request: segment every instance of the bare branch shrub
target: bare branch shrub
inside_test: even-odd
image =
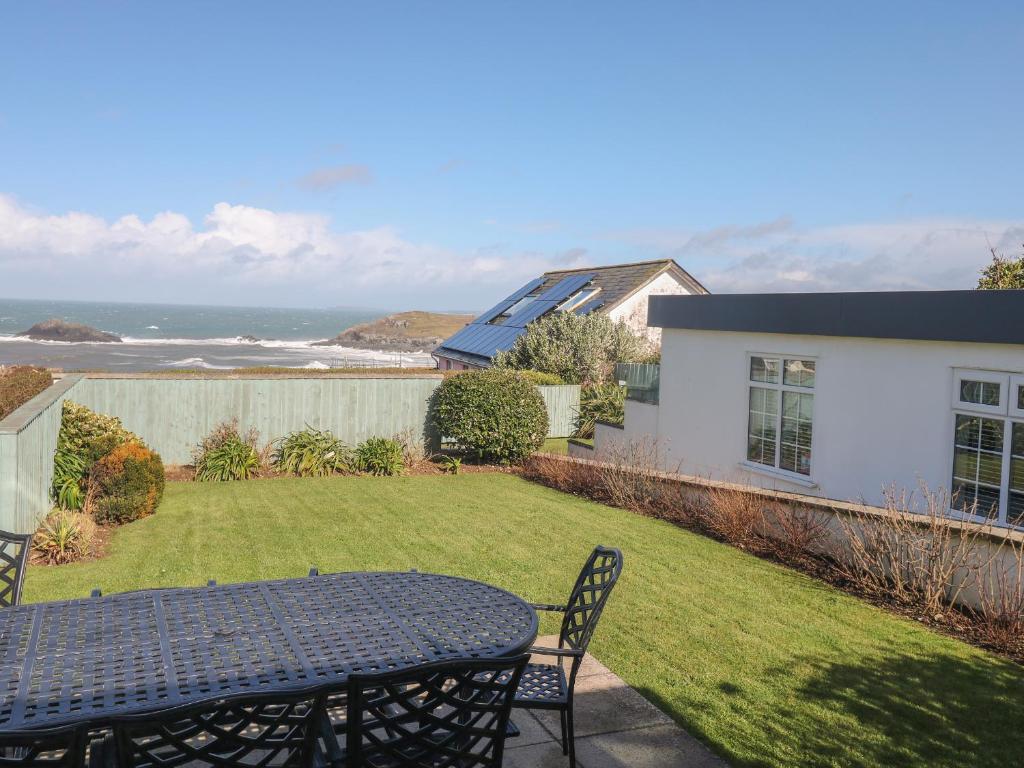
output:
[[[838,567],[840,574],[865,593],[917,607],[930,616],[941,614],[945,605],[955,604],[975,573],[983,566],[978,540],[983,530],[983,526],[957,526],[951,523],[949,497],[945,491],[933,492],[923,483],[917,494],[893,487],[884,490],[885,512],[881,515],[859,512],[839,517],[844,545],[838,557]]]
[[[603,491],[602,478],[598,467],[590,463],[568,459],[548,454],[538,453],[529,457],[521,466],[521,473],[525,478],[568,493],[584,496],[596,500],[604,500],[606,496]]]
[[[764,536],[778,557],[787,562],[801,562],[825,551],[830,534],[830,521],[833,515],[821,509],[798,505],[779,503],[773,503],[764,509]]]
[[[699,522],[707,530],[716,536],[738,547],[746,549],[758,548],[762,541],[761,533],[764,529],[765,523],[764,509],[766,500],[757,493],[721,488],[709,487],[706,492],[706,501],[699,509]]]
[[[1016,541],[1007,536],[1000,545],[997,552],[978,573],[978,613],[987,642],[999,650],[1012,653],[1024,651],[1024,542]]]

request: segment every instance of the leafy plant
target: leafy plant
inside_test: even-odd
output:
[[[442,471],[449,474],[456,475],[460,472],[462,461],[461,457],[449,455],[443,455],[439,462]]]
[[[516,371],[490,369],[481,371],[470,371],[446,378],[436,390],[432,398],[432,422],[441,435],[453,441],[462,452],[478,459],[517,464],[539,448],[547,435],[548,423],[546,407],[534,384]]]
[[[62,418],[54,460],[54,475],[51,490],[52,499],[63,509],[78,510],[83,508],[87,499],[86,490],[89,473],[96,462],[119,446],[129,442],[142,443],[137,436],[125,429],[118,418],[95,413],[87,407],[65,399],[62,408]]]
[[[64,564],[76,561],[89,554],[95,535],[95,525],[87,515],[59,510],[49,515],[34,536],[32,546],[38,557],[45,562],[52,565]]]
[[[532,370],[520,370],[519,373],[537,386],[552,385],[561,385],[565,383],[561,377],[555,373]]]
[[[391,476],[401,474],[404,470],[405,466],[403,445],[398,441],[393,439],[378,437],[372,437],[358,445],[356,451],[356,463],[358,470],[379,476]]]
[[[12,367],[0,367],[0,419],[2,419],[26,402],[49,387],[52,382],[52,375],[44,369],[27,366],[14,366]]]
[[[521,370],[529,369],[556,375],[565,382],[587,385],[606,383],[612,379],[615,362],[638,362],[651,356],[651,343],[633,332],[626,324],[613,322],[607,315],[595,313],[582,316],[569,312],[555,312],[528,325],[525,332],[519,336],[509,350],[500,352],[494,358],[494,367]]]
[[[163,495],[165,480],[163,463],[159,455],[140,443],[132,441],[119,446],[94,464],[89,474],[87,500],[87,507],[97,522],[119,524],[130,522],[153,513]]]
[[[217,425],[214,430],[193,450],[194,479],[198,481],[224,481],[243,480],[258,476],[261,465],[260,453],[257,449],[258,433],[252,428],[244,436],[239,433],[237,419]]]
[[[348,471],[352,466],[353,460],[352,453],[349,447],[327,430],[322,431],[308,427],[303,431],[294,432],[279,441],[273,460],[276,467],[280,472],[302,476],[324,477],[337,472]]]
[[[982,271],[978,283],[978,289],[1024,289],[1024,254],[1015,258],[1008,258],[996,252],[995,248],[991,248],[992,260]]]
[[[581,390],[577,430],[574,436],[585,439],[594,437],[595,425],[597,421],[603,421],[615,424],[621,424],[624,420],[624,408],[626,389],[616,384],[605,384],[585,387]]]

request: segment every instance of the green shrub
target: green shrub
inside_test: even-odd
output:
[[[403,444],[393,439],[377,437],[372,437],[361,443],[357,447],[355,455],[357,468],[361,471],[380,476],[390,476],[402,474],[405,467]]]
[[[547,434],[548,424],[546,406],[533,383],[516,371],[491,369],[480,371],[470,371],[445,379],[435,391],[432,401],[432,422],[441,435],[455,443],[459,450],[479,460],[515,463],[524,459],[540,447]]]
[[[193,451],[194,480],[203,482],[245,480],[258,476],[261,468],[261,457],[257,449],[258,433],[252,428],[244,435],[239,433],[237,419],[218,424],[214,429]]]
[[[494,367],[521,370],[531,369],[557,375],[565,382],[586,385],[605,383],[612,379],[615,364],[621,362],[638,362],[651,356],[652,346],[648,340],[635,334],[623,323],[616,323],[606,315],[595,313],[581,316],[571,312],[555,312],[528,325],[525,332],[519,336],[509,350],[500,352],[494,358]]]
[[[52,382],[52,377],[50,373],[43,369],[27,366],[0,368],[0,420],[5,417],[26,402],[49,387]]]
[[[89,473],[88,490],[89,510],[98,523],[121,524],[130,522],[153,513],[162,497],[165,483],[164,468],[160,456],[140,443],[132,441],[119,446],[95,463]]]
[[[294,432],[280,440],[274,455],[274,464],[278,471],[289,474],[320,477],[350,470],[353,463],[352,453],[349,447],[327,430],[322,431],[307,427],[305,430]]]
[[[95,463],[119,446],[129,442],[141,442],[137,436],[125,429],[118,418],[95,413],[86,407],[66,399],[62,407],[62,418],[54,460],[54,475],[51,490],[52,499],[63,509],[78,510],[83,508],[86,498],[85,492],[89,473]]]
[[[565,383],[561,377],[554,373],[532,370],[520,370],[519,373],[534,384],[539,386],[550,385],[561,385]]]
[[[615,384],[601,385],[586,387],[581,390],[578,424],[575,437],[588,439],[593,437],[596,422],[601,421],[617,424],[622,424],[624,420],[624,407],[626,388]]]

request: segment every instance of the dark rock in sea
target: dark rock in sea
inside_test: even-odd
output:
[[[123,342],[121,338],[113,334],[101,331],[85,325],[67,322],[55,318],[36,324],[27,330],[15,335],[36,340],[75,342],[87,342],[118,343]]]
[[[258,343],[260,339],[252,335],[244,335],[239,337],[238,336],[238,341],[245,343],[249,343],[253,344]]]

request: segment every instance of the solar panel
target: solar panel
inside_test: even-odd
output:
[[[538,298],[539,301],[560,301],[570,296],[588,283],[595,277],[595,273],[586,273],[584,274],[567,276],[550,288],[541,294]]]
[[[574,313],[578,315],[586,315],[596,310],[606,303],[599,297],[597,297],[586,302],[575,308]]]
[[[471,324],[480,324],[489,322],[510,308],[520,300],[544,282],[544,278],[538,278],[526,284],[502,301],[473,320]]]
[[[538,298],[508,319],[504,325],[511,327],[523,328],[530,322],[540,317],[557,306],[559,301],[543,301]]]

